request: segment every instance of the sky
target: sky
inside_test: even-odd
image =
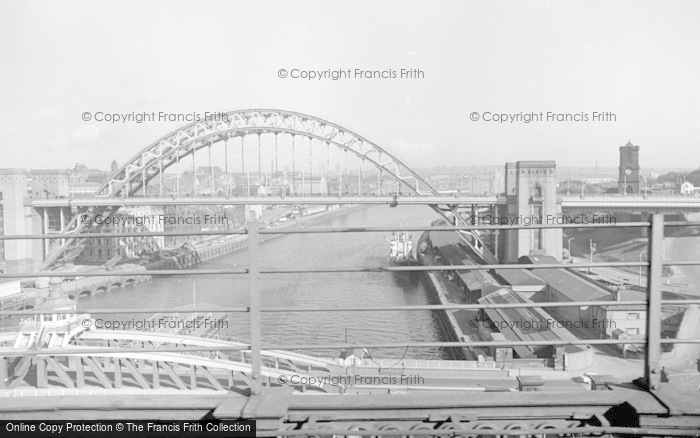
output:
[[[121,164],[157,139],[185,124],[180,122],[114,123],[82,119],[82,113],[201,113],[253,108],[276,108],[304,113],[332,121],[369,139],[403,159],[410,167],[496,165],[518,160],[556,160],[560,166],[617,166],[620,147],[630,140],[641,147],[641,167],[700,167],[700,2],[598,1],[399,1],[4,1],[0,1],[0,168],[72,168],[77,162],[106,170],[114,158]],[[423,78],[312,80],[290,78],[292,70],[395,70],[404,69],[421,69]],[[489,114],[521,113],[587,115],[589,121],[494,122]],[[593,112],[614,112],[614,121],[590,121]],[[280,78],[279,69],[287,69],[289,76]]]

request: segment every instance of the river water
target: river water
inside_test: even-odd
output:
[[[445,339],[429,311],[337,312],[299,312],[262,314],[263,344],[342,344],[346,341],[359,344],[382,343],[434,342]],[[410,284],[407,275],[388,273],[339,273],[271,274],[260,276],[262,307],[292,307],[299,306],[334,307],[419,305],[428,303],[426,292],[421,284]],[[283,235],[260,244],[260,269],[298,269],[344,267],[376,267],[389,265],[389,243],[384,239],[391,233],[334,233],[330,234],[301,234]],[[102,308],[170,308],[192,304],[196,297],[197,305],[226,306],[248,306],[248,283],[246,275],[223,275],[219,276],[184,276],[158,277],[132,287],[114,290],[78,300],[78,308],[83,311]],[[410,206],[400,207],[374,206],[361,209],[316,223],[313,227],[425,226],[435,219],[435,213],[426,206]],[[447,357],[440,348],[401,348],[371,351],[372,357],[438,359]],[[199,265],[194,269],[212,269],[248,266],[248,251],[242,250]],[[249,339],[249,320],[246,313],[232,313],[229,317],[229,330],[233,336]],[[131,314],[103,316],[112,319],[141,319],[147,316]],[[313,353],[336,356],[340,352],[325,350]],[[413,242],[417,242],[420,233],[413,233]],[[193,295],[193,281],[197,291]]]

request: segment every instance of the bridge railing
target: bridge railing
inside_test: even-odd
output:
[[[613,200],[636,199],[678,199],[695,200],[700,197],[700,194],[630,194],[626,195],[622,194],[597,194],[588,193],[584,194],[578,194],[558,195],[563,198],[576,199],[609,199]]]
[[[483,225],[470,226],[402,227],[405,231],[460,231],[571,228],[630,228],[647,229],[649,238],[648,262],[576,263],[575,268],[616,267],[634,267],[647,269],[647,300],[625,301],[625,305],[644,305],[646,310],[646,333],[644,339],[599,339],[502,341],[410,342],[307,344],[262,344],[262,313],[297,312],[352,312],[532,308],[601,306],[610,305],[611,301],[550,302],[392,306],[371,306],[361,305],[341,307],[310,306],[302,307],[263,307],[260,298],[260,277],[268,274],[335,273],[429,271],[476,271],[526,269],[571,269],[572,265],[558,263],[530,265],[516,264],[349,267],[290,269],[261,269],[259,262],[259,245],[261,234],[305,234],[383,232],[395,231],[395,227],[260,229],[256,221],[250,221],[246,230],[142,233],[113,233],[115,237],[133,235],[163,235],[246,234],[249,240],[248,247],[249,264],[247,268],[168,270],[147,271],[151,276],[246,275],[249,281],[249,305],[196,309],[203,312],[248,313],[250,322],[250,344],[212,347],[151,347],[137,349],[142,352],[237,351],[244,350],[249,352],[251,364],[251,396],[261,395],[263,388],[261,350],[289,350],[293,351],[377,348],[491,347],[641,344],[645,346],[644,374],[640,383],[645,390],[654,393],[662,387],[661,345],[666,344],[699,344],[700,339],[661,339],[661,304],[700,304],[700,299],[662,300],[662,270],[664,266],[683,266],[700,265],[700,260],[687,260],[665,261],[663,255],[664,227],[669,226],[698,226],[700,222],[665,222],[662,214],[654,214],[650,222],[581,224]],[[143,271],[68,272],[50,271],[30,273],[0,273],[0,278],[57,277],[61,278],[142,275]],[[103,314],[177,312],[176,310],[160,308],[113,309],[93,309],[92,313]],[[133,353],[136,349],[89,347],[71,348],[71,354],[90,354],[122,352]],[[63,350],[6,350],[1,353],[5,357],[62,354]],[[61,236],[31,235],[0,236],[0,240],[37,239],[55,239]],[[1,310],[0,315],[33,315],[43,313],[36,310]],[[111,233],[83,234],[85,238],[112,237]],[[75,313],[71,311],[55,310],[51,313]]]

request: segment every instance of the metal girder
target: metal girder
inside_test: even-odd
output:
[[[9,378],[8,388],[12,389],[17,387],[19,383],[23,380],[26,375],[31,367],[32,363],[32,356],[24,356],[19,358],[12,364],[11,371]]]
[[[336,146],[372,163],[376,167],[384,170],[415,194],[423,190],[434,194],[438,194],[424,179],[394,156],[374,143],[340,126],[316,117],[294,112],[271,109],[251,109],[226,112],[224,117],[220,117],[215,120],[194,122],[168,134],[139,152],[129,160],[98,190],[97,195],[109,197],[118,196],[133,183],[134,187],[127,195],[134,194],[140,190],[144,180],[147,182],[180,159],[214,143],[221,142],[233,137],[270,133],[277,134],[284,133],[303,136]],[[389,158],[379,164],[380,157]],[[370,156],[374,154],[378,155],[376,159]],[[410,180],[417,181],[411,185]]]
[[[100,367],[93,358],[85,356],[79,358],[88,366],[102,386],[107,389],[112,389],[112,383]],[[77,364],[80,366],[82,364]]]
[[[435,195],[439,194],[423,178],[394,156],[374,143],[340,126],[316,117],[294,112],[270,109],[252,109],[226,112],[225,116],[214,120],[194,122],[168,134],[140,151],[129,160],[97,190],[96,197],[117,198],[122,195],[132,195],[142,189],[145,184],[182,158],[214,143],[224,141],[234,137],[267,133],[299,135],[318,140],[328,145],[332,144],[342,150],[348,151],[369,162],[414,193],[421,194],[421,189]],[[78,257],[84,248],[86,238],[67,238],[62,244],[60,240],[55,241],[40,270],[48,270],[70,263]],[[66,235],[98,231],[99,226],[91,220],[86,222],[80,214],[75,216],[61,233]],[[489,262],[492,258],[476,234],[472,233],[477,244],[474,249]],[[88,214],[113,214],[119,208],[118,203],[113,208],[88,210]],[[444,219],[449,220],[449,216],[434,208]]]
[[[133,364],[132,359],[125,358],[120,361],[126,366],[132,376],[139,385],[144,389],[150,389],[150,385],[148,382],[138,370],[136,366]]]
[[[335,397],[309,395],[296,398],[284,393],[281,388],[271,388],[243,404],[237,399],[225,400],[214,411],[214,417],[221,419],[245,418],[265,420],[258,423],[258,436],[308,436],[343,435],[382,436],[384,432],[402,432],[400,436],[478,436],[480,431],[500,432],[497,436],[526,435],[544,436],[548,433],[572,435],[601,432],[606,429],[622,434],[640,428],[665,430],[660,436],[683,436],[690,431],[697,431],[700,426],[700,401],[691,392],[685,393],[674,388],[666,393],[669,398],[682,401],[688,406],[685,411],[670,418],[668,409],[651,394],[634,387],[615,386],[603,391],[499,392],[474,394],[346,395]]]
[[[369,162],[381,171],[386,173],[413,193],[422,194],[421,190],[434,195],[439,195],[423,178],[393,155],[372,142],[338,125],[316,117],[295,112],[272,109],[251,109],[226,112],[224,117],[192,123],[170,133],[140,151],[129,160],[97,190],[96,197],[116,198],[123,195],[130,196],[142,189],[145,184],[182,158],[217,142],[225,141],[233,137],[261,134],[265,133],[299,135],[318,140],[327,145],[332,144],[342,150],[348,151]],[[69,238],[62,244],[56,240],[41,269],[51,269],[73,261],[81,253],[86,240]],[[487,263],[495,261],[476,233],[472,233],[476,244],[464,241],[484,258]],[[85,231],[85,223],[76,216],[61,234],[75,234]],[[437,208],[432,208],[449,222],[449,216]],[[459,220],[464,220],[458,215]]]
[[[487,264],[498,264],[499,262],[497,258],[490,252],[476,232],[468,232],[474,239],[474,243],[471,242],[460,233],[461,240],[476,254],[482,257],[483,261]],[[431,205],[430,207],[450,224],[450,216],[441,208],[437,205]],[[450,206],[449,209],[452,214],[460,222],[464,225],[472,225],[463,218],[453,206]]]
[[[104,227],[105,221],[95,221],[96,217],[109,218],[120,208],[117,204],[113,206],[105,206],[89,207],[83,212],[77,213],[60,233],[67,236],[66,240],[56,239],[52,242],[51,248],[45,258],[40,270],[42,271],[54,269],[58,267],[72,262],[81,254],[85,246],[87,239],[84,237],[71,237],[75,235],[85,233],[99,233]]]
[[[211,196],[196,198],[185,196],[157,196],[125,198],[121,198],[117,201],[112,198],[98,198],[38,199],[32,201],[32,207],[37,208],[50,208],[63,207],[80,208],[100,206],[112,206],[117,202],[122,206],[155,206],[204,205],[259,205],[292,204],[310,204],[319,205],[332,204],[355,205],[425,205],[436,204],[449,211],[448,205],[456,205],[459,210],[465,205],[477,204],[482,209],[489,208],[494,205],[505,205],[505,198],[494,195],[474,195],[457,197],[448,195],[428,195],[398,194],[391,192],[380,195],[369,194],[360,196],[352,195],[342,196],[336,195],[301,195],[291,196],[287,195],[273,196]]]
[[[158,362],[163,369],[168,375],[176,386],[181,390],[187,390],[187,387],[184,382],[170,366],[170,365],[164,362]]]
[[[50,367],[57,375],[63,384],[68,388],[75,388],[76,386],[72,379],[69,376],[60,363],[52,357],[48,356],[41,359],[45,360]],[[47,366],[46,371],[50,370]]]
[[[224,391],[226,390],[216,378],[208,371],[206,367],[202,366],[198,366],[197,368],[205,377],[213,387],[215,389],[220,391]]]

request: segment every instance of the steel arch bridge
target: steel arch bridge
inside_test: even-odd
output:
[[[159,176],[162,184],[163,172],[187,156],[194,155],[197,151],[222,143],[227,146],[228,139],[257,135],[259,146],[261,134],[274,134],[277,148],[277,135],[284,134],[309,138],[313,148],[313,140],[328,147],[333,146],[362,160],[370,163],[377,168],[381,175],[386,174],[410,192],[419,195],[425,194],[440,195],[424,179],[395,156],[371,141],[337,124],[312,116],[295,112],[272,109],[249,109],[226,112],[210,120],[193,122],[166,135],[137,153],[112,175],[98,190],[95,196],[101,198],[115,198],[114,207],[95,207],[75,216],[61,233],[69,235],[84,232],[97,232],[101,227],[85,217],[86,212],[89,218],[112,215],[119,209],[119,198],[133,196],[140,191],[145,196],[148,182]],[[48,253],[41,270],[52,269],[70,262],[80,254],[85,243],[85,238],[69,238],[57,242]],[[471,233],[465,243],[488,263],[496,263],[497,259],[490,253],[476,233]],[[451,222],[450,212],[460,220],[465,221],[457,212],[455,205],[442,206],[430,205],[433,209],[444,218]]]
[[[361,136],[334,123],[312,116],[294,112],[271,109],[232,110],[210,121],[200,121],[191,123],[168,134],[137,153],[120,168],[96,193],[97,197],[131,196],[137,193],[151,180],[162,173],[167,168],[199,150],[236,137],[267,134],[285,134],[304,137],[334,146],[369,162],[382,172],[385,172],[413,193],[439,195],[422,177],[389,152]]]

